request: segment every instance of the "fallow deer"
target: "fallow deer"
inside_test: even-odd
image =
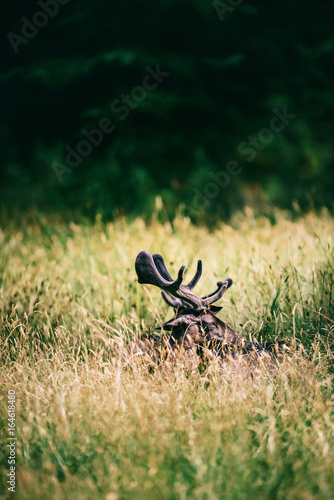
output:
[[[228,353],[234,356],[237,352],[244,354],[256,353],[266,351],[273,351],[275,344],[269,342],[265,343],[249,342],[241,335],[237,333],[223,321],[218,318],[217,313],[223,308],[214,305],[232,284],[232,280],[228,278],[224,282],[219,281],[214,292],[204,297],[197,296],[193,291],[202,274],[202,260],[198,261],[197,270],[193,278],[187,285],[183,285],[185,265],[181,267],[175,280],[169,275],[162,256],[158,254],[153,255],[145,249],[138,253],[135,263],[135,267],[139,284],[149,284],[159,287],[166,303],[175,309],[175,317],[158,327],[162,335],[152,335],[147,338],[152,345],[161,343],[161,338],[173,352],[183,345],[185,350],[196,350],[200,356],[204,349],[208,349],[221,358],[225,358]]]

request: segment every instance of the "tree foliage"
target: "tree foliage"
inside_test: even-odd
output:
[[[333,1],[325,0],[320,7],[309,1],[253,2],[240,1],[208,2],[203,0],[122,2],[49,0],[31,1],[4,1],[0,7],[3,31],[7,35],[1,77],[4,98],[0,122],[2,159],[1,182],[1,198],[15,204],[37,204],[41,207],[56,209],[74,207],[110,216],[116,211],[148,213],[156,196],[160,195],[168,211],[172,212],[181,204],[196,221],[203,213],[225,217],[236,207],[246,202],[258,204],[269,202],[288,208],[330,205],[334,185],[333,162],[333,114],[334,99],[332,91],[334,37],[332,27]],[[296,117],[281,131],[265,136],[276,110],[282,113],[284,108]],[[224,172],[229,161],[238,162],[240,174],[231,176],[227,184],[208,187],[215,175]],[[75,157],[80,141],[96,140],[87,156]],[[112,121],[113,132],[97,134],[102,120]],[[144,79],[151,70],[167,74],[160,81]],[[146,80],[151,87],[140,90]]]

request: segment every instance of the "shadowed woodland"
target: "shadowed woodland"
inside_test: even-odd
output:
[[[168,216],[172,217],[179,209],[196,222],[229,217],[234,209],[247,204],[265,213],[272,204],[297,212],[323,206],[331,207],[334,182],[333,155],[333,56],[334,42],[332,26],[334,3],[328,0],[317,6],[312,2],[207,2],[203,0],[140,2],[70,1],[59,7],[56,15],[48,17],[46,26],[37,29],[25,28],[32,38],[23,42],[13,36],[22,36],[23,16],[31,23],[40,7],[36,1],[2,1],[0,9],[4,46],[1,71],[2,103],[0,145],[2,153],[1,184],[1,201],[25,207],[33,205],[48,211],[70,208],[91,216],[97,213],[108,219],[118,213],[150,215],[157,195],[161,197]],[[76,168],[66,165],[67,146],[75,150],[79,142],[86,139],[83,131],[95,130],[103,118],[111,119],[115,127],[88,156],[72,161]],[[127,112],[120,110],[122,97],[141,84],[149,66],[154,69],[158,65],[168,75],[140,101],[133,101]],[[239,162],[241,173],[232,178],[228,186],[211,191],[214,195],[207,203],[197,196],[212,179],[210,175],[223,171],[230,160]],[[266,142],[261,142],[257,133],[270,124],[274,108],[282,111],[284,107],[296,117],[285,129]],[[53,167],[55,161],[68,168],[59,177]],[[256,146],[245,145],[257,139]],[[244,153],[249,146],[254,153]]]

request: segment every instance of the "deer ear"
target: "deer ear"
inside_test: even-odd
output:
[[[223,309],[223,307],[221,306],[210,305],[209,308],[209,309],[212,313],[216,315],[217,313]]]

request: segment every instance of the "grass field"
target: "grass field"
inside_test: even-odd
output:
[[[334,347],[333,265],[334,220],[325,212],[318,216],[311,214],[292,222],[286,214],[277,211],[274,224],[265,218],[255,218],[249,210],[234,217],[231,225],[222,225],[214,231],[193,226],[184,218],[163,224],[154,219],[148,226],[140,218],[128,223],[123,219],[105,225],[99,218],[93,223],[69,223],[60,217],[31,214],[8,220],[0,230],[1,376],[1,498],[15,496],[7,490],[8,457],[7,390],[16,390],[16,496],[21,499],[133,499],[137,500],[214,499],[334,499],[334,417],[333,374]],[[182,263],[186,265],[186,277],[193,277],[198,257],[203,260],[203,275],[196,289],[200,296],[213,291],[218,280],[230,277],[235,282],[221,301],[225,309],[218,315],[244,336],[260,340],[285,339],[287,348],[284,362],[278,366],[261,363],[251,374],[246,370],[236,371],[228,362],[222,371],[214,360],[205,364],[166,361],[153,369],[147,359],[131,353],[126,347],[131,339],[149,331],[173,315],[155,287],[138,285],[134,269],[135,256],[143,248],[163,255],[173,277]]]

